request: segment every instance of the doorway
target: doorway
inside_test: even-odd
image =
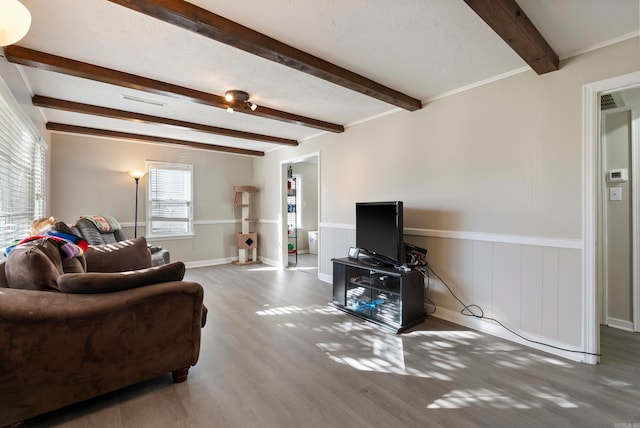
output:
[[[638,314],[640,303],[638,296],[639,266],[637,262],[639,245],[639,215],[638,168],[640,154],[638,148],[638,136],[634,129],[640,107],[640,86],[601,95],[601,134],[599,151],[600,155],[600,187],[598,233],[600,237],[599,256],[601,274],[599,288],[601,312],[599,324],[629,331],[639,331]]]
[[[282,260],[283,267],[298,270],[318,276],[319,270],[319,257],[321,245],[319,237],[320,201],[320,156],[318,152],[292,159],[281,161],[282,191],[282,226],[281,230],[282,242]]]
[[[604,187],[601,173],[603,167],[601,152],[602,129],[601,98],[604,95],[639,87],[640,83],[640,71],[586,85],[583,88],[583,219],[582,281],[583,285],[583,335],[582,340],[585,351],[592,354],[585,356],[585,363],[596,364],[600,359],[595,355],[600,353],[600,328],[604,295],[602,286],[604,283],[602,257],[603,251],[599,250],[602,239],[601,231],[602,215],[601,211]],[[633,301],[636,308],[640,305],[640,292],[637,279],[633,286]],[[637,259],[640,253],[634,249],[633,264],[638,265]],[[634,323],[638,321],[638,314],[636,309]]]

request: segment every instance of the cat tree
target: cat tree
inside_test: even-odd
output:
[[[260,263],[257,257],[257,232],[250,232],[250,224],[255,222],[259,219],[250,217],[250,212],[252,195],[257,192],[256,186],[234,186],[235,197],[234,198],[234,209],[241,206],[241,216],[242,232],[237,234],[236,243],[239,253],[239,260],[232,263],[242,265],[247,264]]]

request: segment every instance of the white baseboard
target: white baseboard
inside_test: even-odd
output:
[[[185,262],[185,266],[187,269],[191,268],[195,268],[202,267],[218,265],[227,264],[238,260],[238,257],[233,257],[229,258],[213,259],[206,260],[187,262]]]
[[[324,282],[330,283],[331,284],[333,283],[333,279],[332,275],[325,274],[323,273],[319,273],[318,275],[318,279]]]
[[[281,263],[279,261],[272,259],[271,259],[264,257],[259,256],[260,261],[268,265],[276,267],[281,267]]]
[[[611,317],[607,317],[607,325],[610,327],[619,329],[633,332],[634,330],[633,322],[613,318]]]
[[[231,258],[226,258],[203,260],[197,261],[185,262],[185,266],[187,269],[194,268],[227,264],[238,261],[239,257],[229,257]],[[276,267],[281,267],[280,262],[276,260],[264,257],[259,257],[260,261],[265,264]],[[331,281],[331,277],[329,277],[329,281]]]

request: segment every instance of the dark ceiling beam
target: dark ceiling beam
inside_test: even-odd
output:
[[[538,74],[559,70],[559,58],[537,29],[518,5],[515,0],[463,0]]]
[[[153,136],[101,129],[70,125],[52,122],[47,122],[46,127],[49,131],[77,134],[136,141],[141,142],[147,142],[185,146],[197,149],[253,156],[264,156],[264,152],[209,144],[176,139]]]
[[[40,69],[74,76],[142,91],[185,100],[224,109],[228,107],[226,100],[221,96],[200,91],[107,68],[50,54],[14,45],[10,45],[5,48],[5,57],[10,62]],[[253,112],[249,107],[242,107],[234,106],[234,110],[261,117],[314,128],[332,132],[344,132],[343,126],[261,106]]]
[[[109,0],[112,2],[204,36],[222,43],[319,78],[410,111],[414,111],[422,108],[421,101],[324,60],[288,45],[242,25],[182,0]]]
[[[37,95],[32,98],[33,105],[40,107],[111,118],[130,121],[139,123],[158,124],[176,127],[184,128],[188,130],[197,131],[229,137],[293,146],[297,146],[298,142],[294,140],[218,127],[184,121],[115,109],[59,99]]]

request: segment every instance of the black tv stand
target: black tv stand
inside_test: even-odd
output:
[[[378,325],[397,334],[424,321],[425,317],[424,302],[424,283],[422,275],[417,271],[404,272],[392,266],[374,266],[356,259],[342,258],[333,260],[333,297],[331,305],[350,314]]]

